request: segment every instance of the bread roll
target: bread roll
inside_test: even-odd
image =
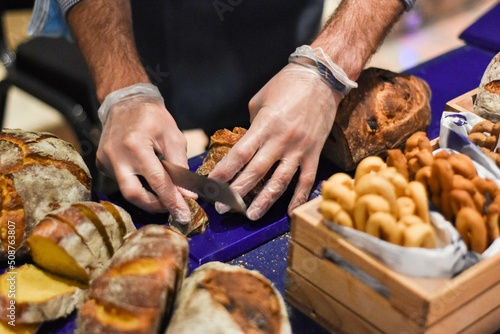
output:
[[[376,155],[386,158],[388,149],[403,148],[406,141],[414,132],[426,130],[430,123],[431,117],[430,101],[431,93],[429,86],[425,81],[412,75],[395,73],[390,71],[376,68],[368,68],[363,71],[358,80],[358,88],[352,90],[340,103],[332,130],[323,151],[324,156],[342,170],[347,171],[354,170],[357,164],[367,156]]]
[[[490,62],[484,73],[479,86],[474,104],[474,109],[475,113],[484,118],[491,121],[496,122],[500,122],[500,53],[498,53]]]
[[[185,280],[176,304],[174,314],[166,332],[168,334],[189,334],[193,333],[216,334],[232,334],[255,333],[282,334],[291,333],[291,328],[283,299],[271,282],[258,272],[219,262],[210,262],[198,268]]]
[[[6,259],[8,250],[17,250],[16,258],[21,258],[26,252],[26,247],[23,247],[25,239],[29,236],[35,225],[49,212],[70,203],[81,201],[90,200],[91,194],[91,175],[80,154],[67,142],[45,132],[34,132],[19,130],[3,129],[0,133],[0,236],[2,247],[0,247],[0,259]]]

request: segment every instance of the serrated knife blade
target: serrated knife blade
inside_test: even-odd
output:
[[[203,201],[210,203],[220,202],[229,206],[234,211],[245,213],[246,211],[246,206],[240,195],[230,189],[229,184],[210,179],[178,165],[172,163],[165,160],[161,160],[162,163],[172,180],[174,184],[181,187],[197,193]]]

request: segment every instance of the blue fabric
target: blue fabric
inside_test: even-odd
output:
[[[402,0],[403,3],[405,7],[405,11],[410,11],[414,6],[416,2],[416,0]]]
[[[71,39],[70,31],[66,23],[57,0],[36,0],[28,28],[28,35],[33,36],[40,36],[57,37],[64,36],[69,39]]]
[[[475,46],[482,49],[496,53],[500,51],[500,2],[491,9],[460,34],[459,38],[466,42],[469,45]]]

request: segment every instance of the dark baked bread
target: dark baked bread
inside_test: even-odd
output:
[[[339,168],[347,171],[354,170],[357,164],[365,157],[375,155],[385,158],[389,149],[403,148],[407,138],[417,131],[425,131],[430,124],[431,116],[430,102],[431,92],[429,86],[424,80],[411,75],[395,73],[387,70],[375,68],[368,68],[363,71],[358,80],[358,88],[352,90],[340,103],[332,131],[324,147],[323,154]]]
[[[5,258],[10,246],[18,250],[17,257],[25,253],[24,241],[30,234],[35,225],[49,212],[70,203],[81,201],[90,200],[91,180],[91,175],[81,156],[71,144],[56,137],[50,133],[3,129],[0,134],[0,235],[2,246],[0,250],[0,258]]]

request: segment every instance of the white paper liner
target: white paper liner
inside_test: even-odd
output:
[[[328,221],[323,221],[328,228],[344,237],[347,240],[366,252],[377,258],[394,270],[402,274],[415,277],[424,277],[447,278],[452,277],[470,266],[471,261],[466,246],[453,226],[439,213],[435,211],[430,212],[431,223],[434,227],[436,232],[436,249],[428,249],[413,247],[404,247],[387,242],[363,232]]]

